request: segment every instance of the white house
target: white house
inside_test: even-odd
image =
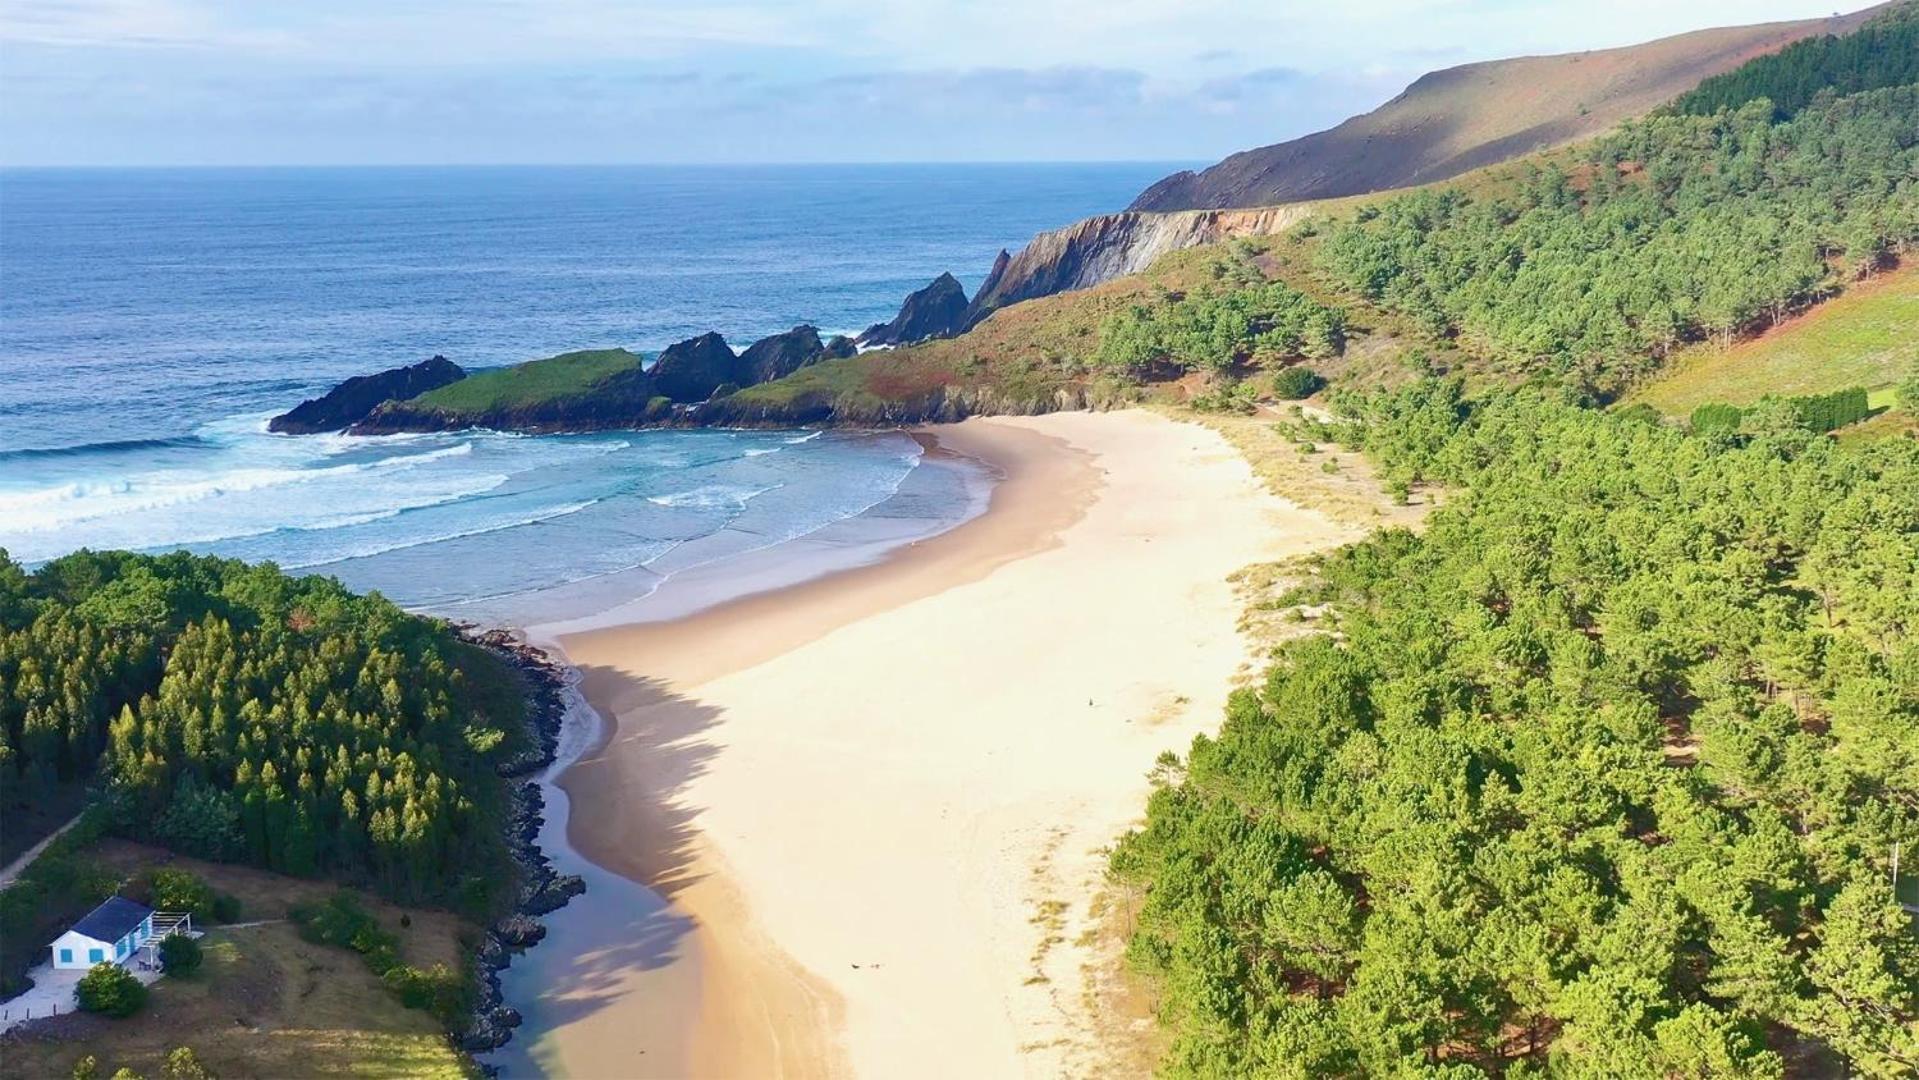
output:
[[[54,941],[51,947],[53,966],[57,969],[85,969],[101,962],[124,963],[154,934],[154,909],[116,895],[107,899]]]

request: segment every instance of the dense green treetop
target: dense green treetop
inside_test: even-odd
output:
[[[272,566],[178,554],[155,556],[82,551],[27,572],[0,553],[0,782],[31,794],[58,783],[97,782],[105,788],[122,831],[204,857],[239,860],[285,872],[365,882],[398,897],[481,904],[502,876],[496,759],[524,738],[513,703],[478,700],[462,667],[493,661],[455,640],[443,625],[407,614],[379,596],[356,596],[331,578],[291,578]]]
[[[1814,301],[1847,278],[1874,272],[1919,241],[1919,88],[1907,86],[1817,102],[1783,123],[1763,101],[1712,116],[1664,115],[1636,121],[1582,149],[1571,166],[1524,166],[1504,191],[1474,195],[1459,186],[1416,191],[1361,209],[1354,219],[1329,226],[1319,264],[1342,288],[1399,313],[1514,377],[1547,377],[1608,399],[1651,371],[1679,343],[1711,336],[1723,341]]]
[[[1780,119],[1789,117],[1809,105],[1822,93],[1846,94],[1919,82],[1919,4],[1905,3],[1873,19],[1857,31],[1844,36],[1828,35],[1801,40],[1772,55],[1758,58],[1732,71],[1709,78],[1674,103],[1673,110],[1700,116],[1737,108],[1759,99],[1768,99]]]
[[[1919,934],[1893,902],[1887,874],[1893,844],[1919,851],[1919,442],[1893,440],[1852,451],[1808,431],[1784,409],[1735,433],[1699,435],[1508,392],[1471,404],[1454,383],[1427,381],[1395,394],[1349,403],[1364,420],[1346,431],[1393,480],[1445,483],[1454,493],[1419,534],[1392,529],[1326,558],[1300,600],[1328,604],[1331,631],[1287,646],[1262,687],[1235,694],[1218,737],[1197,739],[1187,759],[1164,761],[1146,824],[1114,853],[1115,875],[1141,892],[1133,959],[1162,977],[1175,1076],[1508,1074],[1625,1077],[1779,1075],[1789,1058],[1805,1069],[1893,1076],[1919,1070]]]

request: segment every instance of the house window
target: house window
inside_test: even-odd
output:
[[[100,949],[88,949],[88,963],[99,963],[104,962],[104,950]]]
[[[58,951],[61,964],[68,964],[72,963],[73,957],[71,949],[64,948]]]
[[[125,939],[116,942],[115,957],[123,957],[126,953],[126,948],[127,944]]]

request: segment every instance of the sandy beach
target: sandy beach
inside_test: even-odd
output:
[[[592,964],[593,977],[548,988],[566,1017],[541,1037],[541,1061],[572,1076],[1046,1076],[1090,1072],[1101,1064],[1086,999],[1104,847],[1140,815],[1154,757],[1215,726],[1227,691],[1251,659],[1229,575],[1245,565],[1326,547],[1352,535],[1326,518],[1271,497],[1218,434],[1142,411],[976,420],[929,431],[942,451],[978,459],[1000,476],[986,514],[873,564],[674,618],[568,634],[560,642],[612,730],[561,779],[572,806],[567,839],[593,863],[651,887],[671,908],[650,922],[644,962]]]

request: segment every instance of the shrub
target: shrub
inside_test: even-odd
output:
[[[1282,400],[1300,400],[1311,396],[1325,385],[1325,380],[1311,369],[1302,365],[1285,368],[1274,376],[1272,383],[1275,396]]]
[[[239,922],[244,908],[240,900],[231,894],[216,893],[210,914],[212,921],[223,923]]]
[[[153,874],[151,892],[153,906],[164,911],[188,912],[198,919],[206,920],[212,917],[215,904],[215,893],[204,880],[189,871],[177,869],[160,869]]]
[[[1919,414],[1919,365],[1915,365],[1913,369],[1896,390],[1896,401],[1900,408],[1910,413]]]
[[[92,1055],[88,1054],[83,1056],[75,1062],[70,1074],[71,1080],[98,1080],[99,1072],[99,1065],[97,1059]]]
[[[1871,414],[1868,392],[1863,388],[1855,387],[1823,395],[1787,399],[1800,425],[1815,432],[1830,432],[1864,419]]]
[[[176,1048],[168,1054],[163,1069],[162,1076],[167,1080],[213,1080],[213,1074],[208,1071],[191,1048],[182,1046]]]
[[[429,1012],[448,1027],[456,1027],[471,1008],[470,981],[442,964],[437,964],[427,971],[398,963],[383,974],[383,981],[400,999],[404,1006]]]
[[[1663,416],[1657,409],[1652,406],[1642,402],[1615,411],[1615,415],[1624,420],[1656,426],[1663,425]]]
[[[187,975],[198,969],[203,962],[203,950],[198,941],[184,934],[165,935],[158,947],[158,954],[167,975]]]
[[[1691,413],[1690,423],[1694,432],[1700,434],[1712,432],[1737,432],[1743,420],[1745,413],[1739,407],[1727,404],[1713,403],[1699,406]]]
[[[113,964],[102,962],[94,966],[77,984],[78,1005],[84,1010],[121,1018],[131,1016],[143,1006],[148,992],[146,987],[128,971]]]
[[[1248,383],[1230,379],[1223,379],[1211,390],[1194,396],[1190,403],[1197,411],[1245,414],[1252,414],[1257,409],[1257,398],[1253,387]]]

